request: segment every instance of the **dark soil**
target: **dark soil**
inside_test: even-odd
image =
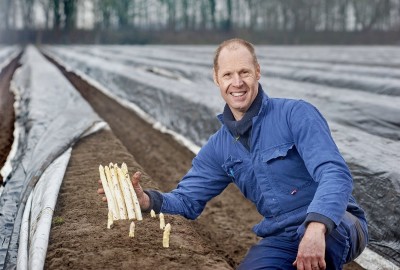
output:
[[[107,229],[107,205],[100,200],[100,196],[96,193],[99,175],[98,168],[99,164],[105,165],[111,162],[120,164],[126,162],[131,172],[138,170],[143,172],[142,180],[145,187],[158,189],[157,183],[152,181],[111,131],[102,131],[80,140],[73,149],[72,156],[67,168],[54,214],[53,223],[45,265],[45,269],[178,269],[184,265],[186,269],[195,269],[200,265],[204,266],[209,269],[213,268],[222,269],[232,269],[225,260],[210,248],[191,224],[182,217],[166,215],[164,220],[172,225],[170,248],[162,248],[162,236],[163,232],[159,227],[159,218],[151,218],[148,214],[144,214],[143,221],[135,221],[136,226],[134,239],[128,236],[130,222],[126,220],[117,222],[112,229]]]

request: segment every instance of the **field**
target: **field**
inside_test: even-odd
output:
[[[131,172],[141,170],[145,176],[143,187],[171,191],[188,169],[195,152],[220,125],[214,116],[224,107],[218,91],[212,80],[212,57],[214,46],[51,46],[41,48],[47,59],[32,47],[25,50],[21,67],[14,75],[13,86],[21,91],[21,100],[26,102],[19,113],[20,130],[24,130],[20,145],[25,151],[17,151],[15,164],[21,164],[7,181],[0,203],[3,214],[0,223],[7,225],[2,230],[0,256],[5,264],[12,265],[19,261],[17,228],[22,222],[23,208],[33,187],[50,162],[70,148],[72,153],[61,177],[62,182],[53,216],[47,251],[45,246],[42,262],[47,269],[72,268],[111,268],[172,269],[231,269],[238,265],[249,247],[259,240],[250,230],[262,218],[233,185],[210,202],[198,221],[188,221],[178,216],[166,216],[173,227],[170,249],[163,249],[157,222],[146,215],[144,221],[137,224],[137,238],[127,238],[127,223],[121,222],[111,230],[106,229],[107,213],[106,206],[96,193],[99,164],[127,162]],[[400,49],[395,47],[268,47],[259,46],[258,51],[262,72],[261,83],[269,96],[304,99],[318,107],[329,122],[333,135],[354,176],[354,195],[367,213],[371,239],[369,248],[398,265],[400,261],[399,240],[399,193],[400,107]],[[3,156],[10,150],[10,138],[1,139],[0,144]],[[2,96],[8,86],[7,69],[2,72]],[[20,178],[19,184],[11,184],[16,175]],[[360,269],[355,263],[345,269]],[[9,112],[3,119],[12,119],[13,115]],[[11,206],[9,195],[17,206]],[[92,134],[82,137],[90,129]],[[95,133],[95,127],[104,127]]]

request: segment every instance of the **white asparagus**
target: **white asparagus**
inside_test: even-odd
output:
[[[119,184],[117,176],[116,176],[114,167],[112,163],[110,163],[110,169],[111,177],[113,182],[113,186],[115,194],[116,200],[118,203],[118,207],[121,220],[122,219],[127,219],[127,215],[125,203],[123,197],[121,190],[121,188]]]
[[[111,195],[111,196],[113,199],[115,209],[115,213],[113,212],[113,216],[114,220],[118,220],[122,217],[120,217],[118,200],[116,198],[114,186],[112,179],[111,172],[108,166],[105,166],[104,169],[105,174],[107,179],[107,181]],[[114,215],[115,214],[115,217]]]
[[[159,214],[160,224],[160,229],[164,229],[165,225],[165,223],[164,214],[162,213]]]
[[[108,213],[108,217],[107,228],[110,229],[112,228],[113,224],[113,214],[110,210]]]
[[[130,225],[129,233],[129,237],[134,237],[135,227],[135,223],[132,221]]]
[[[124,197],[126,208],[128,214],[128,218],[131,219],[135,219],[136,217],[132,196],[129,186],[126,180],[125,181],[125,176],[120,168],[116,165],[114,166],[117,172],[118,178],[122,192]]]
[[[113,213],[112,214],[112,219],[115,220],[119,219],[118,210],[118,209],[115,205],[114,199],[111,191],[107,181],[103,166],[101,165],[100,164],[99,169],[100,177],[105,194],[106,195],[109,212]]]
[[[150,216],[154,218],[156,217],[155,211],[152,209],[150,212]]]
[[[110,170],[108,166],[105,166],[104,168],[106,173],[107,179],[107,181],[112,192],[114,199],[115,201],[115,195],[113,189],[111,188],[113,185],[112,179],[111,176]],[[109,173],[109,175],[107,175],[107,170]]]
[[[169,242],[170,238],[171,226],[169,222],[165,227],[163,234],[163,246],[164,248],[168,248],[169,246]]]
[[[128,184],[129,188],[131,192],[133,202],[136,216],[136,219],[140,221],[143,220],[141,209],[137,196],[137,195],[133,187],[129,174],[127,166],[125,163],[122,163],[121,168],[122,171],[125,176],[125,179]]]

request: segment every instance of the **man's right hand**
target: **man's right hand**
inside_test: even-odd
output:
[[[131,179],[132,184],[137,196],[140,206],[142,210],[147,210],[150,206],[150,199],[148,195],[144,192],[139,182],[140,182],[141,176],[141,172],[137,171],[138,172],[134,173]],[[99,181],[100,187],[98,188],[97,193],[101,195],[104,195],[104,193],[105,193],[100,180]],[[105,203],[108,199],[104,196],[103,196],[102,199]]]
[[[148,195],[144,192],[139,182],[140,182],[141,176],[141,172],[137,171],[137,172],[133,174],[131,181],[134,189],[136,193],[140,206],[142,210],[148,210],[150,206],[150,199]]]

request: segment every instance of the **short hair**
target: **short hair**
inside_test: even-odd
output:
[[[241,45],[248,49],[248,50],[251,54],[253,58],[254,64],[256,66],[258,65],[258,61],[256,56],[255,51],[254,45],[247,41],[239,38],[235,38],[224,41],[220,44],[216,50],[214,56],[214,68],[215,72],[217,72],[219,68],[218,64],[218,60],[221,50],[226,47],[229,49],[238,49],[237,45]]]

